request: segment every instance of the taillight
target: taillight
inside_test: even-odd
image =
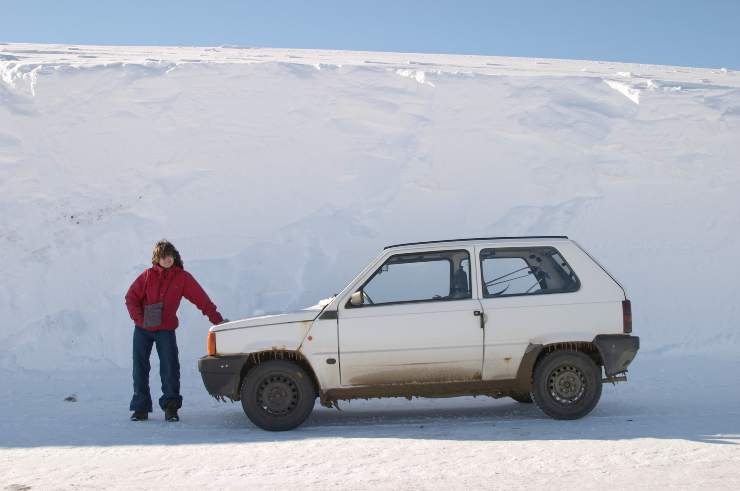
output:
[[[211,331],[208,332],[207,343],[207,347],[208,355],[211,356],[215,355],[217,353],[216,348],[216,337],[215,332]]]
[[[628,334],[632,332],[632,319],[631,304],[630,300],[622,300],[623,320],[623,333]]]

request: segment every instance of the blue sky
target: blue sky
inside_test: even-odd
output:
[[[512,56],[587,59],[740,69],[740,0],[661,0],[505,1],[420,1],[414,0],[346,1],[220,1],[58,0],[12,1],[0,0],[0,41],[80,44],[191,45],[208,46],[223,45],[477,54]]]

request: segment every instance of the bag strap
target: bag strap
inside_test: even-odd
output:
[[[145,272],[145,276],[144,289],[143,294],[141,300],[141,305],[144,306],[146,305],[146,299],[148,287],[149,275],[150,271],[148,268]]]
[[[168,283],[163,294],[159,295],[158,301],[160,302],[164,302],[164,299],[170,287],[174,281],[174,278],[171,278]],[[168,276],[172,276],[175,274],[171,272]]]
[[[158,302],[163,302],[166,295],[168,291],[174,280],[175,279],[171,279],[167,285],[163,294],[158,296]],[[144,298],[148,290],[148,286],[149,276],[152,268],[146,270],[145,282],[144,291]],[[142,299],[142,303],[145,303],[145,299],[146,298]],[[161,291],[161,285],[159,290]],[[175,273],[170,273],[173,274]]]

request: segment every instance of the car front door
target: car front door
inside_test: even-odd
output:
[[[341,383],[345,386],[352,386],[480,380],[483,360],[483,332],[479,316],[481,309],[480,302],[472,296],[471,280],[476,273],[474,264],[471,275],[471,249],[456,249],[392,254],[354,291],[361,292],[362,303],[354,306],[349,299],[340,308],[338,321]]]

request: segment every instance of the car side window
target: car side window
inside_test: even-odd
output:
[[[390,257],[384,263],[363,286],[363,305],[373,305],[395,303],[450,300],[471,298],[469,255],[467,251],[438,251],[425,253],[399,254]]]
[[[533,247],[531,248],[509,248],[483,249],[480,254],[483,294],[485,298],[509,296],[575,292],[580,288],[580,282],[570,266],[556,249],[552,247]]]

